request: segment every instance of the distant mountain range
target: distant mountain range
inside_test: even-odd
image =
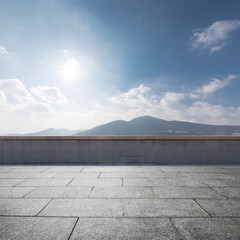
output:
[[[240,136],[240,125],[236,126],[224,125],[216,125],[198,124],[189,122],[179,121],[168,121],[156,118],[149,116],[143,116],[141,117],[135,118],[130,121],[119,120],[100,125],[88,130],[75,130],[61,129],[49,128],[39,132],[23,134],[8,134],[14,136]]]
[[[49,128],[38,132],[23,134],[9,134],[12,136],[70,136],[77,133],[81,132],[81,130],[80,129],[76,130],[62,129]]]
[[[214,136],[212,135],[221,136],[233,136],[231,135],[240,136],[240,126],[224,126],[216,125],[198,124],[189,122],[177,121],[168,121],[148,116],[144,116],[142,117],[135,118],[130,121],[126,121],[120,120],[110,122],[106,124],[100,125],[91,129],[79,132],[73,135],[78,136],[193,136],[191,135],[200,136]]]
[[[50,128],[46,129],[45,130],[33,133],[23,134],[26,136],[70,136],[76,134],[76,133],[80,133],[81,132],[80,128],[79,130],[60,129]]]

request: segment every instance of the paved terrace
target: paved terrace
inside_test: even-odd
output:
[[[10,166],[0,165],[0,240],[21,239],[27,240],[42,239],[47,240],[54,239],[125,239],[187,239],[191,240],[198,239],[215,240],[226,239],[240,239],[240,166],[123,166],[45,166],[16,165]]]

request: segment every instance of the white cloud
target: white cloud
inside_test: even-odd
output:
[[[186,98],[185,94],[181,93],[170,92],[166,92],[160,101],[159,109],[159,113],[163,115],[163,118],[171,120],[174,119],[181,119],[185,117],[181,114],[185,111],[186,106],[180,101],[183,100]],[[180,110],[181,108],[181,112]]]
[[[0,90],[0,103],[3,103],[7,101],[7,100],[6,96],[4,92]]]
[[[209,51],[210,54],[212,54],[216,52],[221,50],[225,45],[225,43],[224,43],[222,44],[221,44],[217,46],[212,46]]]
[[[146,96],[151,90],[151,89],[143,85],[138,86],[140,87],[130,89],[130,90],[125,93],[121,94],[119,94],[109,99],[110,102],[114,103],[121,104],[132,107],[140,106],[140,105],[144,107],[146,106],[150,107],[153,106],[154,102],[154,99],[149,100]]]
[[[222,79],[215,78],[211,78],[212,80],[211,82],[205,85],[200,88],[198,88],[196,92],[204,94],[209,94],[213,93],[218,90],[225,87],[225,86],[229,85],[232,80],[238,78],[238,76],[234,75],[229,75],[229,76],[221,80]]]
[[[240,107],[237,108],[233,107],[223,107],[225,106],[211,104],[206,102],[199,101],[197,102],[192,103],[192,105],[188,107],[187,111],[188,117],[189,119],[193,119],[193,121],[202,123],[227,125],[228,124],[239,125],[240,113]]]
[[[24,84],[23,82],[18,79],[0,79],[0,123],[1,121],[0,129],[0,133],[8,132],[19,132],[19,133],[35,131],[37,129],[39,130],[45,127],[49,127],[49,123],[51,127],[60,127],[59,123],[63,124],[61,118],[66,113],[57,110],[56,104],[67,103],[68,101],[64,94],[62,93],[60,89],[56,87],[40,86],[31,88],[35,94],[32,94]],[[55,122],[55,126],[50,124]]]
[[[5,55],[9,55],[10,54],[4,46],[0,45],[0,54]]]
[[[179,109],[183,109],[184,105],[179,101],[185,99],[185,94],[181,93],[169,92],[163,93],[162,96],[157,96],[152,93],[152,89],[141,84],[139,87],[131,89],[125,93],[118,95],[109,99],[109,101],[115,104],[120,104],[119,110],[122,112],[118,115],[125,117],[125,119],[129,119],[137,116],[148,115],[159,117],[165,119],[169,119],[169,120],[177,118],[181,118],[181,112],[179,112]]]
[[[200,97],[200,95],[195,93],[189,93],[188,96],[190,99],[196,99]]]
[[[58,87],[39,86],[38,86],[37,87],[33,87],[31,88],[31,92],[37,97],[44,102],[50,103],[53,104],[61,104],[66,103],[68,102],[66,97],[65,96]]]
[[[212,24],[206,28],[198,30],[200,29],[195,30],[192,37],[191,38],[191,44],[193,48],[199,49],[207,51],[211,54],[221,50],[226,44],[231,32],[240,27],[240,20],[223,20],[221,21],[217,21]]]
[[[19,102],[33,101],[33,98],[31,94],[27,89],[25,85],[18,79],[0,79],[0,90],[4,91],[6,95],[13,99],[14,101]]]

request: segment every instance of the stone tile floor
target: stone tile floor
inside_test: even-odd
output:
[[[149,240],[156,239],[187,239],[191,240],[198,239],[205,240],[240,239],[240,166],[227,165],[209,166],[67,166],[53,166],[43,165],[39,166],[27,165],[0,165],[0,240],[19,239],[30,240],[39,239],[43,240],[56,239],[123,239]]]

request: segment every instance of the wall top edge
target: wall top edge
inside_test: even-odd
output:
[[[240,140],[240,136],[0,136],[0,140]]]

